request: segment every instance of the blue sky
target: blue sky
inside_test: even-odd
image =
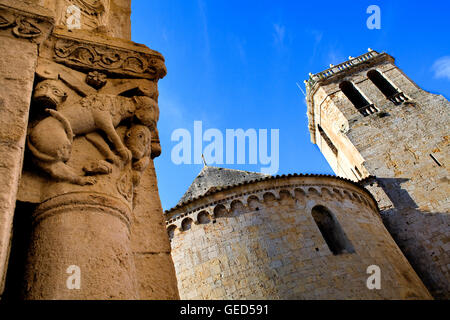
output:
[[[296,86],[297,81],[303,88],[309,72],[315,73],[346,60],[350,56],[357,56],[366,52],[369,47],[380,52],[385,51],[395,57],[397,65],[423,89],[450,97],[450,1],[307,1],[165,0],[132,0],[132,39],[162,53],[165,57],[168,75],[159,82],[159,99],[160,113],[159,130],[163,153],[155,162],[162,205],[165,210],[175,205],[202,168],[199,164],[174,164],[171,159],[171,150],[178,143],[171,140],[172,131],[182,127],[193,133],[194,121],[202,121],[204,130],[217,127],[225,136],[225,129],[279,129],[279,174],[292,173],[333,173],[317,147],[310,142],[307,126],[306,107],[302,93]],[[369,16],[366,12],[369,5],[378,5],[381,10],[381,30],[369,30],[365,24]],[[219,166],[259,172],[262,165],[235,164]]]

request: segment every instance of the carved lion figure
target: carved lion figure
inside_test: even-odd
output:
[[[67,99],[67,94],[64,89],[60,82],[56,80],[45,80],[38,83],[34,90],[33,97],[34,102],[40,105],[48,107],[55,108]]]
[[[103,131],[114,146],[122,161],[126,163],[131,160],[132,154],[124,144],[115,130],[122,120],[135,117],[139,123],[155,131],[159,113],[159,109],[155,100],[145,96],[138,96],[131,98],[110,95],[94,94],[81,99],[78,103],[62,107],[57,110],[45,109],[52,115],[40,121],[29,131],[27,143],[37,165],[56,179],[82,185],[95,183],[95,178],[77,175],[66,163],[70,157],[74,136],[92,133],[98,130]]]

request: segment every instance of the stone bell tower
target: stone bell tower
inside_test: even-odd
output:
[[[448,129],[450,104],[443,96],[432,94],[421,89],[395,65],[394,58],[386,53],[379,53],[369,48],[369,52],[340,64],[313,75],[306,81],[309,127],[312,142],[317,145],[337,175],[363,182],[377,200],[386,226],[431,293],[437,298],[450,298],[450,229],[448,169],[449,141]]]
[[[178,299],[178,293],[168,237],[165,229],[153,161],[161,152],[157,127],[159,115],[157,83],[167,74],[164,59],[160,53],[131,41],[131,0],[0,0],[0,181],[0,296],[6,299]]]

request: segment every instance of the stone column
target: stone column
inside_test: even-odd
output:
[[[39,45],[49,34],[53,23],[49,11],[38,6],[31,6],[19,1],[9,0],[0,0],[0,7],[0,182],[0,298],[3,292],[9,254],[13,219],[16,201],[16,196],[22,167],[28,118]]]
[[[136,275],[133,256],[130,245],[130,221],[131,209],[127,203],[114,197],[98,193],[74,192],[60,195],[43,202],[37,209],[33,217],[33,232],[27,271],[24,297],[28,299],[139,299],[136,283]],[[77,280],[73,277],[79,277],[79,288],[74,287]]]
[[[69,32],[58,28],[46,42],[40,53],[36,70],[38,80],[34,89],[27,145],[28,149],[19,191],[19,200],[38,204],[33,216],[33,227],[23,286],[23,299],[177,299],[178,295],[168,239],[164,226],[152,159],[161,153],[157,127],[159,115],[157,81],[166,75],[164,60],[161,54],[133,43],[104,36],[99,40],[92,31]],[[69,284],[75,275],[73,267],[79,272],[80,287],[75,288]]]

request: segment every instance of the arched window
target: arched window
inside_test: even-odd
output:
[[[175,225],[172,225],[167,228],[167,232],[169,237],[169,240],[172,240],[174,236],[176,227]]]
[[[347,81],[343,81],[339,86],[342,91],[346,97],[350,100],[355,107],[356,108],[360,111],[364,109],[370,105],[370,104],[365,98],[355,87],[351,82]]]
[[[214,218],[224,217],[227,216],[228,212],[224,205],[220,204],[214,208]]]
[[[192,221],[193,223],[192,219],[188,218],[185,218],[182,222],[181,226],[183,231],[187,231],[187,230],[191,229]]]
[[[388,98],[398,93],[398,92],[384,77],[381,73],[376,70],[372,70],[367,73],[368,77],[383,94]]]
[[[315,206],[312,210],[311,214],[331,252],[335,255],[347,252],[348,253],[353,253],[354,251],[353,247],[350,241],[345,234],[336,218],[328,209],[323,206]]]
[[[385,96],[387,98],[397,105],[408,99],[400,92],[377,70],[370,70],[367,74],[368,77],[372,82]]]
[[[199,224],[206,224],[210,222],[211,221],[209,213],[205,211],[200,212],[197,219]]]

